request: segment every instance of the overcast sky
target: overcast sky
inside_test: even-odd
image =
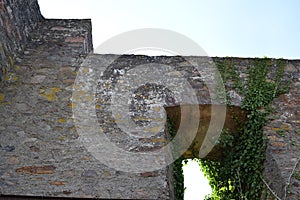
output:
[[[249,1],[233,0],[185,0],[86,0],[39,0],[43,15],[47,18],[92,18],[94,47],[96,47],[108,39],[123,32],[141,28],[159,28],[168,29],[183,34],[196,42],[206,51],[209,56],[225,56],[258,57],[266,56],[271,57],[296,58],[300,58],[300,1],[296,0],[253,0]]]

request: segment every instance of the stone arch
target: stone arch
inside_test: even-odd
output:
[[[199,109],[200,113],[200,119],[194,118],[193,113],[194,112],[188,113],[191,116],[187,116],[187,113],[181,113],[186,107],[190,107],[191,105],[180,105],[168,107],[165,107],[166,113],[168,118],[173,125],[176,131],[178,131],[180,124],[186,120],[190,120],[192,119],[199,120],[199,125],[197,133],[192,143],[186,151],[182,154],[183,159],[202,159],[214,161],[218,161],[221,160],[222,152],[230,150],[224,147],[220,144],[216,144],[210,152],[204,157],[199,157],[199,152],[202,145],[207,132],[210,121],[213,116],[211,108],[214,106],[218,109],[222,109],[226,106],[226,116],[223,128],[223,130],[226,130],[235,137],[239,137],[238,133],[238,129],[241,128],[244,123],[247,119],[247,112],[238,106],[220,105],[201,104],[199,105],[193,105],[192,104],[193,109]],[[281,198],[284,196],[285,191],[284,180],[280,171],[278,164],[272,154],[268,146],[266,150],[266,159],[264,163],[265,169],[263,175],[267,180],[270,188],[274,191],[276,191],[277,196]],[[265,198],[269,195],[265,192],[268,190],[264,190],[262,198]],[[185,133],[189,133],[188,129]]]

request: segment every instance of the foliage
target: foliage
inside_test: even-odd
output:
[[[183,200],[184,198],[184,189],[185,191],[184,184],[184,178],[182,166],[182,163],[184,159],[181,157],[180,156],[173,164],[173,171],[174,187],[174,191],[175,199],[178,200]],[[174,126],[168,118],[168,130],[172,139],[176,134],[176,132]],[[175,154],[177,153],[176,151]]]
[[[219,144],[223,146],[225,150],[222,156],[222,159],[217,162],[206,160],[199,160],[200,167],[207,177],[213,190],[213,194],[206,197],[207,200],[228,200],[237,199],[245,200],[260,199],[263,186],[261,179],[263,168],[263,163],[265,159],[265,150],[266,146],[262,128],[267,122],[267,117],[271,111],[269,104],[271,103],[273,99],[284,92],[287,87],[283,86],[281,82],[283,74],[283,60],[278,60],[274,61],[277,67],[277,71],[274,80],[269,80],[267,76],[269,72],[269,68],[272,64],[272,60],[265,58],[261,59],[255,59],[248,71],[248,77],[246,81],[242,81],[239,77],[230,59],[217,63],[217,65],[224,81],[233,80],[234,86],[244,98],[242,102],[242,109],[248,111],[247,119],[243,126],[238,131],[239,137],[231,137],[225,129]]]
[[[175,180],[174,183],[174,191],[175,199],[178,200],[183,200],[184,198],[184,189],[185,191],[184,184],[184,177],[183,173],[182,164],[183,158],[181,157],[175,161],[173,165],[173,175]]]

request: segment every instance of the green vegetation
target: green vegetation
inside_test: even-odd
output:
[[[213,191],[212,195],[206,197],[207,200],[247,200],[260,199],[264,186],[262,181],[263,163],[265,159],[265,151],[266,147],[262,127],[267,123],[267,117],[272,110],[270,104],[274,98],[286,91],[287,86],[282,86],[281,82],[282,78],[284,65],[282,60],[277,60],[273,62],[277,67],[276,75],[274,80],[269,80],[267,76],[269,72],[269,67],[273,64],[272,60],[266,58],[261,59],[255,59],[248,71],[248,79],[244,82],[240,79],[230,59],[227,59],[222,62],[217,63],[218,68],[221,73],[224,82],[229,81],[233,81],[235,87],[238,91],[240,95],[244,97],[242,104],[242,109],[248,112],[246,123],[238,131],[239,137],[232,138],[229,133],[227,135],[225,129],[219,142],[226,150],[223,151],[222,159],[217,162],[206,160],[200,160],[200,166],[202,170],[206,175],[210,182]]]
[[[299,172],[295,172],[294,175],[294,177],[298,180],[300,180],[300,173]]]
[[[286,135],[285,136],[285,131],[281,129],[279,130],[278,130],[275,132],[281,136],[281,137],[285,137]]]
[[[183,157],[179,157],[173,164],[173,169],[174,187],[174,191],[175,199],[178,200],[183,200],[184,198],[184,189],[185,191],[184,184],[184,176],[182,167]],[[167,122],[168,127],[168,130],[171,136],[171,138],[175,137],[176,133],[174,126],[168,118],[168,124]],[[174,154],[177,154],[177,152],[174,152]]]
[[[243,96],[242,109],[247,112],[247,117],[246,121],[238,131],[239,137],[235,137],[227,130],[223,130],[218,144],[224,148],[223,154],[219,161],[214,161],[202,159],[198,161],[202,171],[204,172],[209,181],[213,191],[211,195],[207,196],[205,200],[247,200],[260,199],[265,188],[262,180],[263,176],[262,173],[264,168],[263,164],[265,160],[266,138],[264,137],[262,128],[268,120],[268,116],[272,113],[272,108],[270,105],[274,98],[287,91],[288,84],[284,85],[282,82],[282,78],[284,70],[284,64],[283,60],[272,60],[267,58],[255,59],[248,69],[246,81],[242,81],[239,76],[238,72],[232,62],[232,59],[229,58],[216,63],[224,82],[231,82],[240,95]],[[174,163],[174,175],[175,181],[174,185],[175,195],[175,199],[183,200],[184,194],[184,189],[182,169],[182,157]],[[275,77],[271,81],[268,76],[271,66],[277,66]],[[173,137],[175,132],[169,120],[169,129]],[[284,131],[279,130],[277,133],[285,137]],[[230,104],[230,98],[228,98],[225,103]],[[220,95],[224,96],[221,91],[219,91]]]

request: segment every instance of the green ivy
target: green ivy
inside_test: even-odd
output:
[[[183,200],[184,198],[184,189],[185,191],[184,184],[184,176],[182,167],[183,157],[179,157],[173,164],[173,177],[174,181],[173,183],[174,191],[174,195],[176,200]],[[172,121],[168,119],[168,124],[167,122],[168,127],[168,131],[172,139],[175,137],[176,133],[174,126],[171,122]],[[177,152],[172,152],[176,155],[173,156],[176,156]],[[174,151],[176,151],[175,149]]]
[[[225,150],[219,161],[201,160],[199,162],[200,167],[207,177],[213,190],[212,194],[206,197],[207,200],[249,200],[260,199],[263,188],[263,184],[261,179],[263,170],[263,165],[265,158],[265,152],[266,146],[262,128],[267,123],[267,116],[271,113],[270,103],[279,95],[286,91],[287,86],[282,86],[282,80],[284,65],[283,60],[277,60],[272,63],[272,59],[265,58],[261,59],[255,59],[248,71],[248,79],[244,82],[240,79],[234,66],[231,59],[226,59],[222,62],[218,62],[217,65],[224,81],[233,81],[233,85],[244,98],[242,102],[242,109],[247,112],[247,120],[238,131],[239,137],[231,137],[227,130],[223,130],[222,136],[219,142]],[[269,80],[267,76],[269,72],[269,67],[273,64],[278,67],[274,80]]]

